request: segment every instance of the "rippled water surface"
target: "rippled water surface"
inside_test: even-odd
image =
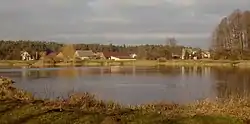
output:
[[[89,92],[96,95],[99,99],[116,101],[123,104],[140,104],[145,103],[165,101],[179,103],[188,103],[207,98],[226,97],[231,94],[246,95],[250,90],[250,77],[249,79],[250,70],[246,69],[228,68],[195,67],[124,67],[115,66],[111,67],[76,67],[54,68],[18,68],[14,69],[4,68],[0,69],[0,75],[9,77],[13,79],[17,82],[15,86],[33,93],[36,97],[47,98],[51,98],[62,97],[67,98],[70,93],[77,92]]]

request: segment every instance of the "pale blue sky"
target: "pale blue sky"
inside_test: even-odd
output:
[[[110,41],[115,44],[160,44],[164,43],[167,37],[175,37],[181,45],[189,45],[203,47],[209,47],[209,39],[212,31],[219,22],[221,18],[228,15],[234,10],[238,8],[243,10],[250,9],[250,0],[0,0],[0,39],[10,39],[14,40],[18,39],[41,40],[54,40],[60,42],[87,43],[102,43],[106,44]]]

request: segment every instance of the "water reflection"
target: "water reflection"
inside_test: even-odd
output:
[[[10,77],[17,81],[16,86],[34,93],[37,97],[48,98],[63,97],[67,97],[69,93],[76,92],[90,92],[97,95],[98,98],[106,100],[114,100],[126,104],[137,104],[158,101],[165,101],[181,103],[194,102],[192,101],[208,98],[212,99],[216,97],[224,98],[236,94],[241,96],[249,94],[250,90],[250,80],[249,75],[250,69],[228,68],[222,68],[200,67],[196,66],[190,67],[173,66],[143,67],[117,66],[113,66],[111,67],[78,67],[56,68],[32,68],[0,69],[0,75]]]
[[[228,97],[232,95],[247,96],[249,95],[250,91],[250,77],[249,79],[250,70],[248,69],[229,68],[221,69],[223,68],[213,68],[213,70],[211,73],[216,80],[218,96],[219,97],[223,98]]]

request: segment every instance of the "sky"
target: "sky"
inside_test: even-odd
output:
[[[146,44],[165,44],[167,38],[175,37],[179,45],[183,45],[206,48],[210,46],[211,33],[222,18],[228,15],[237,9],[245,10],[250,8],[250,0],[0,0],[0,39],[5,40],[40,40],[55,41],[65,43],[95,43],[106,44],[110,43],[117,44],[127,44],[131,45]]]

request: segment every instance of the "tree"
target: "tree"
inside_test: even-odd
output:
[[[227,17],[223,18],[220,23],[216,28],[212,36],[212,47],[215,54],[221,54],[221,56],[225,56],[222,58],[228,58],[232,57],[236,59],[243,59],[245,55],[246,51],[250,51],[250,43],[249,38],[250,32],[250,12],[248,11],[243,12],[237,9],[231,14]]]
[[[69,60],[67,59],[74,59],[75,49],[73,45],[71,44],[67,45],[64,45],[63,49],[62,47],[62,52],[65,58],[65,59]]]
[[[32,57],[38,56],[38,58],[46,56],[46,51],[50,51],[48,52],[49,54],[52,50],[54,52],[52,57],[53,61],[51,60],[53,63],[55,58],[59,57],[54,53],[57,53],[62,52],[65,61],[74,58],[74,54],[76,49],[79,50],[91,50],[97,52],[111,51],[121,53],[127,52],[128,53],[133,53],[137,54],[139,60],[140,59],[152,59],[165,58],[170,59],[173,52],[174,52],[181,55],[181,49],[185,47],[177,45],[168,46],[170,45],[148,45],[150,44],[144,45],[131,46],[123,45],[114,45],[110,44],[106,45],[96,44],[62,44],[54,42],[36,41],[25,41],[19,40],[21,41],[0,41],[0,59],[3,60],[19,60],[21,59],[20,55],[20,51],[25,51],[29,52]],[[177,40],[173,40],[171,41],[175,41]]]
[[[177,40],[173,37],[171,38],[167,38],[166,42],[166,46],[167,45],[171,47],[175,47],[177,44]]]

